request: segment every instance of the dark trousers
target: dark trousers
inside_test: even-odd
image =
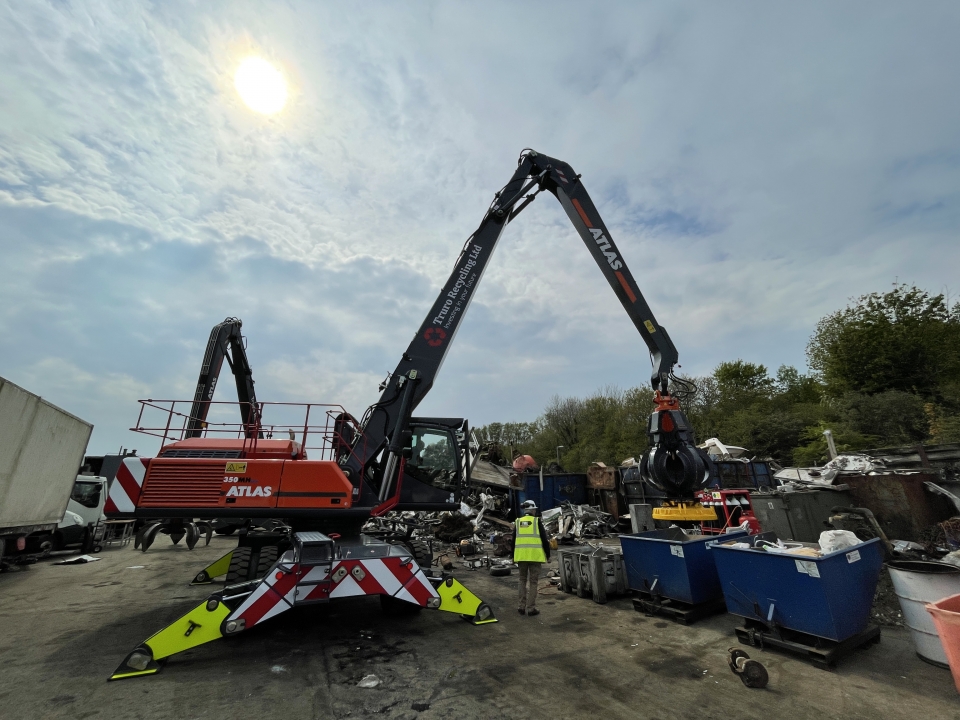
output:
[[[519,574],[519,609],[535,609],[538,592],[538,583],[540,570],[542,563],[536,562],[518,562]]]

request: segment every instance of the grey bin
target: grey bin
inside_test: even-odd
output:
[[[604,546],[597,548],[588,545],[559,548],[557,552],[560,577],[560,588],[567,593],[575,593],[580,597],[592,597],[595,603],[605,604],[610,596],[624,595],[629,591],[621,548],[617,547]]]
[[[850,492],[843,490],[813,489],[782,493],[767,493],[751,492],[752,506],[764,532],[772,532],[780,539],[801,542],[818,542],[820,533],[827,528],[825,524],[831,514],[831,509],[835,506],[845,506],[851,503]]]

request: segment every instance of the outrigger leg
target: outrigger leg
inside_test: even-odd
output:
[[[216,578],[227,574],[235,550],[231,550],[223,556],[206,567],[197,574],[191,583],[193,585],[209,584]]]
[[[304,562],[300,538],[295,550],[284,554],[263,579],[227,586],[144,642],[127,656],[110,678],[116,680],[153,674],[159,671],[163,661],[173,655],[223,637],[238,634],[295,606],[324,603],[334,599],[356,596],[381,595],[422,607],[454,613],[476,625],[497,622],[492,609],[453,577],[427,577],[410,554],[387,548],[388,553],[378,558],[345,556],[334,560],[329,552],[325,554],[326,560],[315,563]],[[212,566],[203,572],[213,573],[217,570]]]

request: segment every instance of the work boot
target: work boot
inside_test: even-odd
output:
[[[536,608],[531,608],[527,610],[526,614],[529,616],[534,616],[539,614],[539,610]]]
[[[526,612],[525,608],[521,607],[518,609],[519,614],[523,615],[527,613]]]

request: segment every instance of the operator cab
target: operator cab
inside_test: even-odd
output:
[[[467,421],[459,418],[413,418],[409,424],[410,440],[404,452],[404,476],[397,510],[448,510],[458,508],[461,500],[465,496],[469,478],[469,456],[467,441],[469,434]]]

